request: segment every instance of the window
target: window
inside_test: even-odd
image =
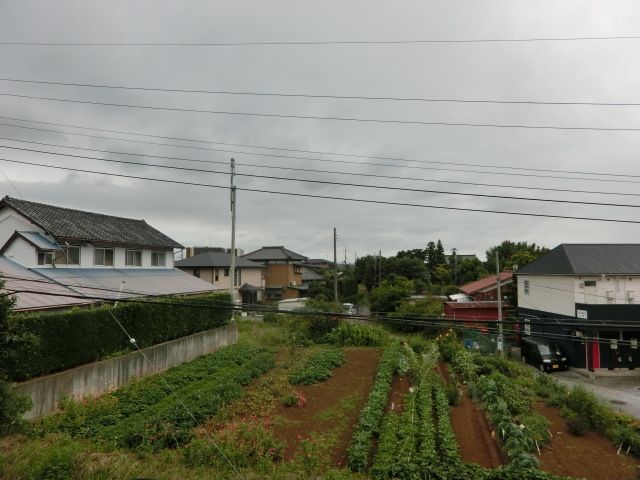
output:
[[[55,253],[54,262],[57,265],[80,265],[80,246],[69,246]]]
[[[524,289],[524,293],[525,295],[529,295],[530,293],[530,281],[528,280],[524,280],[523,285]]]
[[[215,282],[218,282],[219,280],[219,269],[216,268],[215,271]]]
[[[142,264],[142,251],[138,250],[126,250],[126,260],[125,264],[128,266],[141,266]]]
[[[51,265],[53,262],[53,252],[49,251],[39,251],[38,254],[38,265]]]
[[[151,252],[151,265],[153,266],[157,266],[164,267],[166,264],[166,256],[165,252]]]
[[[584,286],[587,287],[595,287],[596,285],[596,281],[594,280],[592,281],[584,281]]]
[[[229,268],[225,268],[224,271],[224,276],[227,277],[229,276],[229,273],[230,269]]]
[[[301,272],[301,267],[299,265],[295,265],[294,268],[294,273],[296,274],[300,274]]]
[[[196,268],[194,268],[192,272],[193,276],[199,278],[200,278],[200,269]]]
[[[235,273],[234,284],[235,286],[239,286],[241,283],[241,271],[240,269],[236,269]]]
[[[114,266],[114,250],[105,248],[96,248],[94,251],[94,265],[101,266]]]

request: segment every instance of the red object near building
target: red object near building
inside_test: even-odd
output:
[[[444,313],[447,318],[456,320],[473,321],[498,321],[498,301],[472,301],[470,302],[444,302]],[[506,309],[509,306],[503,302],[503,315],[506,315]]]
[[[470,283],[460,287],[460,292],[465,294],[477,301],[497,301],[497,282],[496,275],[492,275]],[[500,278],[501,294],[504,295],[510,292],[513,281],[513,272],[509,271],[500,272]]]

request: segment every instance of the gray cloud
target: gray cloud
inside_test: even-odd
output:
[[[1,76],[61,81],[187,88],[373,95],[559,100],[639,101],[636,86],[640,80],[636,41],[511,44],[305,47],[200,48],[100,47],[0,47]],[[637,2],[537,2],[531,5],[514,2],[409,2],[382,4],[361,1],[347,2],[110,2],[108,8],[85,2],[22,2],[3,5],[0,26],[3,41],[211,41],[529,37],[633,34],[640,18]],[[0,97],[0,115],[159,135],[310,150],[518,167],[637,174],[639,133],[463,128],[224,116],[79,105]],[[388,255],[441,237],[446,247],[479,254],[504,239],[534,241],[551,247],[561,242],[637,242],[637,226],[532,218],[377,205],[240,192],[237,242],[248,251],[265,244],[282,244],[310,256],[323,256],[331,251],[331,228],[338,227],[340,248],[360,255],[380,250]],[[434,104],[212,96],[20,85],[0,81],[0,90],[42,96],[73,97],[106,102],[165,105],[173,107],[326,116],[485,123],[638,127],[638,107],[588,107]],[[27,199],[145,219],[184,244],[224,245],[230,241],[227,190],[180,186],[42,169],[0,162],[0,166]],[[413,203],[571,215],[638,219],[636,209],[560,205],[377,190],[238,177],[241,187]],[[233,154],[239,163],[290,166],[433,179],[636,193],[636,184],[410,169],[401,161],[394,167],[340,164]],[[640,203],[640,199],[363,178],[239,167],[241,172],[419,188],[585,200],[622,200]],[[143,145],[0,127],[0,136],[102,149],[227,161],[230,153]],[[120,173],[226,185],[227,177],[0,150],[2,157]],[[152,163],[178,164],[164,159],[133,159]],[[0,190],[14,194],[2,177]],[[219,165],[203,165],[215,171],[227,168]]]

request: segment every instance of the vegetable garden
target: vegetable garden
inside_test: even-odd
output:
[[[633,479],[640,464],[640,425],[633,419],[614,413],[583,390],[562,388],[548,374],[540,375],[519,363],[466,351],[451,332],[432,339],[416,334],[400,336],[377,328],[347,324],[314,330],[303,322],[294,325],[285,317],[264,324],[240,323],[241,343],[131,384],[101,397],[61,402],[61,412],[37,422],[22,434],[0,439],[0,477],[5,478],[205,478],[454,479],[558,479],[567,477]],[[481,457],[493,448],[496,457],[487,462]]]

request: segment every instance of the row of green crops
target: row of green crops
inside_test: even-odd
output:
[[[408,480],[416,480],[429,478],[455,480],[459,479],[498,480],[514,480],[518,479],[553,480],[559,478],[523,464],[513,464],[493,470],[483,468],[474,464],[467,464],[462,461],[457,440],[451,422],[449,400],[446,389],[441,378],[433,372],[438,359],[438,348],[434,345],[427,345],[421,355],[417,355],[406,344],[402,354],[413,379],[414,390],[406,395],[403,413],[390,412],[385,416],[376,455],[369,473],[375,479],[393,478]],[[476,365],[466,369],[469,373],[478,369]],[[462,353],[467,361],[473,358]],[[470,377],[477,378],[477,373],[472,373]]]
[[[379,433],[381,424],[391,388],[393,376],[398,366],[401,348],[400,343],[391,343],[384,351],[378,369],[375,381],[366,403],[361,412],[347,452],[348,464],[352,471],[364,472],[368,464],[374,436]]]
[[[61,413],[43,419],[36,426],[36,430],[42,434],[53,432],[66,432],[75,437],[93,438],[108,448],[122,447],[144,451],[157,451],[163,448],[180,447],[191,439],[194,426],[217,412],[219,408],[242,396],[242,387],[273,366],[273,354],[254,347],[235,345],[176,367],[163,374],[148,377],[99,398],[61,402]]]
[[[313,354],[298,368],[291,373],[289,379],[292,384],[303,384],[308,385],[317,383],[328,379],[331,375],[333,369],[342,365],[345,361],[345,357],[343,351],[339,348],[327,348],[319,351]]]

